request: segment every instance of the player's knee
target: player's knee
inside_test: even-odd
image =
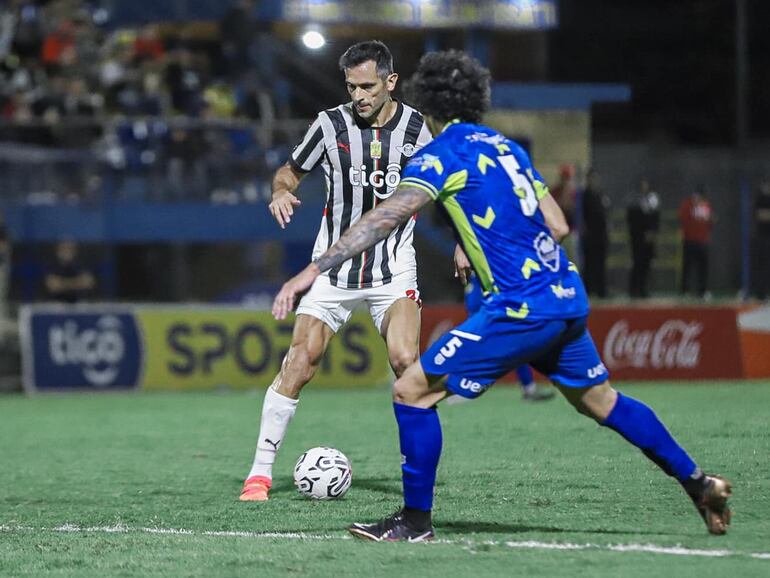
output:
[[[587,406],[579,400],[575,401],[571,401],[571,404],[576,411],[580,414],[593,419],[593,415]]]
[[[394,384],[393,391],[393,401],[399,404],[411,406],[416,406],[419,400],[419,396],[416,395],[412,392],[405,388],[399,386],[398,381]]]
[[[401,377],[412,364],[417,361],[418,357],[416,351],[405,349],[398,349],[389,351],[389,361],[392,368],[397,377]]]
[[[592,418],[601,423],[605,421],[615,406],[617,399],[617,392],[608,381],[591,388],[585,397],[585,404]]]
[[[420,391],[410,379],[403,377],[397,379],[393,386],[393,401],[403,405],[418,406],[421,398]]]
[[[608,381],[602,384],[579,390],[572,390],[565,394],[568,400],[578,412],[600,423],[606,420],[613,408],[617,398],[617,392],[611,386]]]

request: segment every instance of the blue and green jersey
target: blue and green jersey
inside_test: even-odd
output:
[[[409,161],[402,173],[401,186],[411,186],[423,189],[444,209],[475,271],[485,296],[485,307],[504,308],[509,317],[517,319],[570,319],[587,315],[589,308],[585,290],[576,268],[567,258],[566,253],[552,237],[539,208],[539,201],[549,193],[544,181],[532,165],[527,153],[516,143],[488,127],[466,123],[453,123]]]

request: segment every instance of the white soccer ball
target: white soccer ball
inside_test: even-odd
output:
[[[308,497],[320,500],[328,500],[342,497],[350,487],[352,478],[351,465],[346,456],[334,448],[322,447],[315,447],[302,454],[296,464],[294,471],[294,482],[299,492]]]

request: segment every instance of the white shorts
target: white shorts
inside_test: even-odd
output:
[[[361,289],[349,289],[332,286],[327,275],[322,275],[318,277],[309,291],[300,300],[296,313],[309,315],[324,322],[336,333],[350,318],[354,310],[361,306],[367,308],[378,331],[380,331],[382,321],[387,311],[394,302],[402,298],[409,298],[421,304],[415,271],[409,271],[393,277],[390,283],[377,287]]]

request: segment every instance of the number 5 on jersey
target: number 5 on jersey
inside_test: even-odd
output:
[[[498,160],[511,180],[514,191],[519,198],[523,214],[528,217],[532,217],[536,212],[539,205],[537,195],[532,183],[528,177],[520,172],[520,166],[514,155],[506,155],[504,156],[499,156]]]

